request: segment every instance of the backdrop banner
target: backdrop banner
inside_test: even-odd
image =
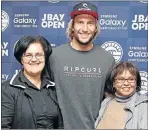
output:
[[[1,27],[2,35],[1,47],[2,61],[2,83],[6,80],[11,78],[14,74],[18,73],[21,68],[21,66],[16,60],[13,55],[13,47],[17,40],[19,40],[22,36],[27,35],[41,35],[45,37],[51,43],[52,47],[55,47],[69,42],[66,35],[66,30],[68,23],[70,19],[70,13],[74,5],[79,2],[73,1],[30,1],[26,2],[16,1],[2,1],[2,8],[1,12],[2,28]],[[116,62],[125,61],[131,61],[137,66],[140,71],[141,76],[142,80],[142,89],[141,93],[146,94],[148,91],[148,50],[147,52],[148,44],[147,38],[148,24],[148,11],[147,13],[148,2],[140,1],[111,1],[92,1],[91,3],[95,4],[98,8],[99,18],[98,24],[100,24],[101,28],[101,32],[94,42],[96,44],[98,44],[107,51],[109,51],[115,58]]]

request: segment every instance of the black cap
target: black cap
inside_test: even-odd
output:
[[[72,17],[70,18],[74,18],[76,15],[83,14],[87,14],[91,15],[97,19],[98,21],[98,16],[97,7],[94,5],[88,2],[82,2],[78,4],[76,4],[73,8],[73,10],[70,15]]]

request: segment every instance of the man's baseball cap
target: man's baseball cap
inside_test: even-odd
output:
[[[88,2],[82,2],[78,4],[76,4],[73,8],[73,10],[70,15],[72,17],[70,18],[74,18],[76,15],[83,14],[87,14],[91,15],[97,19],[98,21],[98,16],[97,7],[94,5]]]

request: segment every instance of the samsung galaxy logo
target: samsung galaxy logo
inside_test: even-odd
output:
[[[36,19],[28,18],[14,18],[13,22],[15,23],[24,24],[24,23],[27,24],[33,24],[33,26],[36,22]]]
[[[37,19],[35,18],[33,18],[29,15],[31,14],[20,13],[22,14],[14,14],[13,22],[14,24],[12,25],[16,28],[36,28],[37,26],[36,22],[37,24]]]
[[[133,52],[135,51],[129,51],[128,53],[129,57],[136,57],[147,58],[148,56],[148,52],[138,51]]]
[[[100,19],[99,24],[100,22],[100,25],[113,26],[119,26],[124,27],[126,23],[126,20],[122,20],[108,19]]]
[[[104,15],[100,15],[100,18],[99,23],[101,26],[101,30],[127,30],[128,28],[127,24],[127,20],[126,20],[119,18],[119,16],[115,14],[102,14]]]

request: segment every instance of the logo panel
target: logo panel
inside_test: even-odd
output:
[[[130,12],[128,13],[130,13],[129,22],[129,37],[136,38],[145,38],[147,37],[148,23],[148,17],[147,10],[147,6],[145,6],[145,4],[142,6],[131,6]]]
[[[147,44],[147,39],[145,38],[131,38],[129,39],[128,40],[127,45],[127,49],[125,49],[124,54],[126,54],[126,56],[127,60],[134,63],[139,68],[144,68],[142,69],[147,70],[148,57],[148,53],[147,48],[148,50],[147,46],[148,42]]]
[[[141,89],[140,93],[143,94],[148,94],[148,73],[144,71],[140,71],[141,81]]]
[[[142,15],[144,14],[136,15],[138,14],[134,15],[134,17],[132,21],[132,29],[135,30],[148,30],[148,15]]]
[[[104,43],[101,47],[107,51],[108,51],[112,54],[115,59],[115,60],[117,63],[122,59],[123,53],[122,47],[120,46],[121,45],[114,41],[108,41]]]
[[[41,23],[41,27],[44,28],[64,28],[65,26],[65,21],[63,21],[65,14],[43,14],[42,22]]]
[[[1,25],[2,29],[1,28],[2,32],[6,30],[9,24],[9,18],[8,14],[4,11],[2,10],[1,14],[1,18],[2,26]]]

